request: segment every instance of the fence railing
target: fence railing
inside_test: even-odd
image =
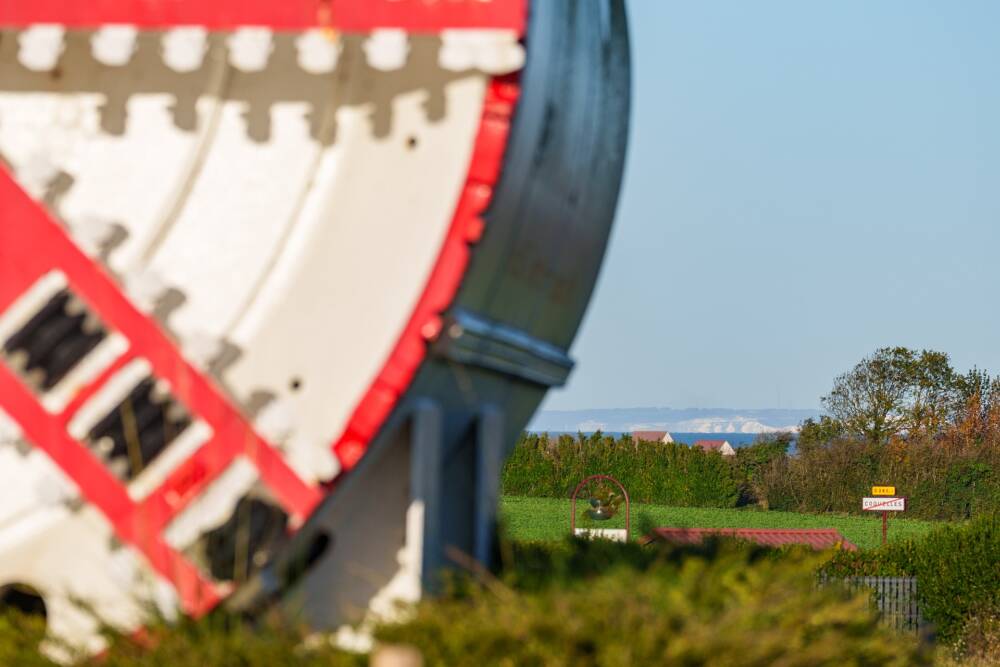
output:
[[[927,629],[921,614],[917,597],[917,579],[913,577],[854,577],[843,579],[837,579],[822,577],[821,584],[840,584],[855,592],[867,589],[874,591],[873,600],[881,615],[883,623],[901,632],[922,633]]]

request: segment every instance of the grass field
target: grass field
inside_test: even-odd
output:
[[[632,508],[632,538],[640,537],[643,527],[729,528],[834,528],[852,542],[862,548],[874,548],[881,542],[881,515],[865,516],[837,515],[833,514],[815,515],[763,510],[752,508],[730,509],[675,507],[636,504]],[[506,496],[501,499],[500,514],[507,536],[516,540],[559,540],[570,533],[570,500],[561,499]],[[890,517],[888,535],[890,541],[921,535],[940,524],[936,522]],[[578,503],[578,524],[582,527],[593,527],[599,524],[588,519],[580,520],[586,507],[585,503]],[[624,527],[624,517],[616,517],[608,522],[601,522],[600,527]]]

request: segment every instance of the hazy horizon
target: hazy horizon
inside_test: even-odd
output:
[[[528,427],[532,431],[566,432],[585,431],[625,432],[636,430],[664,430],[683,433],[738,433],[751,434],[784,431],[796,431],[804,419],[817,417],[822,411],[813,409],[771,408],[689,408],[647,407],[643,408],[607,408],[564,410],[543,410],[535,415]]]

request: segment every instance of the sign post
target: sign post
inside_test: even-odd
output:
[[[873,486],[871,490],[873,497],[866,497],[862,499],[862,509],[865,511],[880,511],[882,514],[882,545],[887,544],[887,527],[888,513],[891,511],[905,511],[906,507],[906,497],[896,497],[896,490],[894,486]]]

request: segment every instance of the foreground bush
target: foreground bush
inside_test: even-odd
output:
[[[995,610],[977,613],[967,622],[961,638],[952,646],[950,651],[943,652],[943,663],[949,667],[1000,667],[1000,611]]]
[[[0,615],[0,665],[8,665],[22,667],[53,667],[54,664],[39,653],[38,648],[45,636],[45,622],[35,616],[24,616],[15,612]]]
[[[634,502],[687,506],[714,507],[735,507],[741,496],[741,470],[717,453],[709,453],[677,443],[633,442],[630,436],[615,438],[597,433],[583,438],[567,436],[551,439],[545,435],[526,434],[519,440],[504,469],[502,480],[503,494],[513,495],[568,498],[581,479],[594,474],[610,474],[622,482]]]
[[[893,543],[876,550],[857,552],[840,552],[823,568],[828,575],[841,577],[858,576],[915,576],[918,580],[918,596],[924,618],[935,626],[939,640],[952,645],[974,640],[969,634],[986,636],[991,632],[1000,635],[1000,622],[991,627],[986,621],[1000,616],[1000,514],[981,517],[959,526],[947,526],[936,530],[921,539]],[[983,625],[982,631],[976,631],[975,624]]]
[[[367,665],[367,658],[337,650],[328,641],[308,642],[304,630],[266,623],[253,625],[241,619],[219,615],[198,622],[186,621],[174,627],[163,626],[150,632],[151,636],[137,642],[127,638],[116,638],[106,655],[93,661],[95,667],[174,667],[185,665],[196,667],[275,667],[285,665],[294,665],[304,667],[346,667]]]
[[[838,586],[817,587],[816,568],[822,566],[835,577],[862,574],[918,574],[922,587],[957,609],[955,654],[941,653],[940,664],[950,667],[993,667],[1000,642],[1000,614],[984,612],[997,592],[996,521],[983,519],[969,527],[939,532],[933,540],[867,553],[842,552],[824,565],[817,555],[796,550],[778,551],[727,541],[710,541],[700,546],[678,547],[574,541],[552,544],[507,544],[502,548],[503,572],[498,576],[456,577],[445,598],[421,603],[408,623],[379,627],[375,634],[382,643],[416,647],[428,665],[787,665],[928,665],[933,658],[928,649],[880,624],[868,598],[851,596]],[[191,665],[202,667],[285,665],[335,666],[368,664],[368,657],[337,652],[326,640],[309,639],[295,629],[264,622],[253,626],[232,617],[219,616],[152,629],[141,641],[114,637],[108,654],[86,664],[115,667]],[[28,618],[0,616],[0,665],[54,666],[36,651],[44,627]],[[941,562],[956,553],[972,553],[967,562],[946,565]],[[943,568],[948,572],[934,582],[927,576]],[[981,559],[984,567],[974,568],[973,559]]]
[[[305,634],[294,629],[268,623],[252,625],[238,618],[215,615],[197,622],[186,620],[172,626],[164,624],[147,631],[139,638],[108,633],[110,646],[105,654],[92,658],[78,655],[78,663],[88,667],[175,667],[191,665],[198,667],[276,667],[284,665],[295,665],[305,667],[345,667],[368,665],[367,657],[335,650],[328,642],[305,642]],[[9,614],[0,616],[0,665],[7,667],[59,667],[38,649],[44,638],[44,623],[38,618]],[[50,648],[55,647],[59,655],[71,657],[75,651],[46,640]]]
[[[465,588],[450,599],[419,605],[413,620],[402,626],[386,626],[377,631],[380,641],[417,646],[429,665],[914,665],[929,664],[929,657],[912,639],[898,636],[880,625],[866,598],[850,597],[835,588],[816,589],[814,556],[793,555],[777,558],[747,546],[721,545],[712,554],[656,557],[652,548],[644,554],[632,548],[578,546],[550,555],[541,550],[519,552],[532,561],[527,566],[514,564],[514,581],[489,581],[481,588]],[[552,583],[530,573],[553,571]]]

